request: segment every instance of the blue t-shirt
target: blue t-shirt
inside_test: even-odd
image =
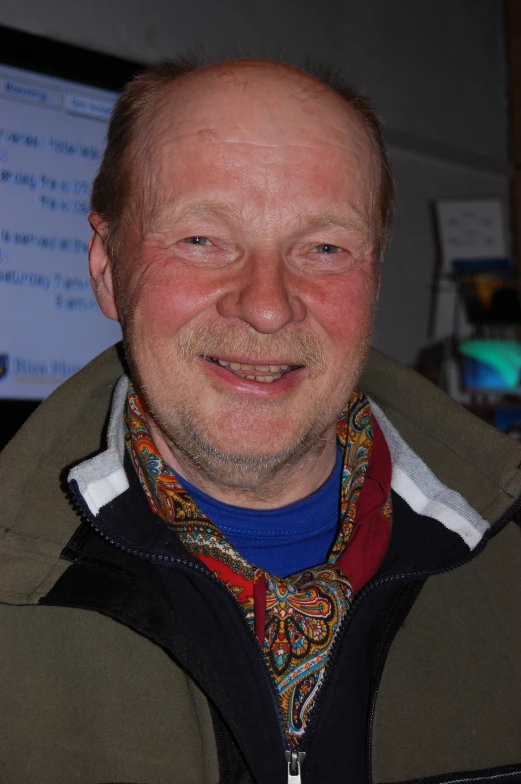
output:
[[[342,453],[338,446],[334,471],[324,485],[311,495],[287,506],[271,510],[261,510],[239,507],[218,501],[195,487],[183,478],[178,477],[179,482],[188,492],[194,501],[206,515],[223,533],[237,551],[250,563],[261,568],[274,575],[282,577],[325,562],[338,528],[342,469]]]

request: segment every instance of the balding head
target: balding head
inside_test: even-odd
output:
[[[251,117],[266,109],[271,115],[273,133],[277,133],[279,142],[295,131],[295,123],[286,124],[285,117],[294,120],[297,114],[303,120],[299,129],[304,135],[310,132],[308,121],[315,114],[323,127],[329,124],[332,135],[343,125],[363,131],[369,144],[361,152],[360,165],[372,167],[374,179],[372,190],[371,231],[377,254],[381,255],[387,245],[394,205],[394,188],[382,139],[380,122],[366,98],[361,97],[337,74],[326,68],[315,68],[316,74],[308,73],[288,65],[264,60],[236,60],[208,65],[180,59],[150,69],[127,85],[116,105],[109,129],[107,148],[92,191],[92,208],[106,223],[108,249],[116,257],[121,240],[131,229],[146,226],[151,207],[150,186],[156,175],[149,162],[154,150],[154,131],[160,130],[161,117],[169,116],[168,122],[174,123],[181,116],[188,118],[192,111],[212,106],[214,111],[213,129],[218,133],[221,122],[230,123],[230,104],[220,98],[225,95],[231,102],[231,108],[238,108],[238,100]],[[237,128],[239,134],[241,124],[239,115]]]

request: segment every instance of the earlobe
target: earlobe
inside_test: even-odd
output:
[[[93,232],[89,245],[89,263],[91,283],[94,294],[104,315],[118,322],[119,318],[115,300],[112,270],[112,261],[106,245],[107,225],[98,213],[93,212],[89,216],[89,222],[92,228]]]

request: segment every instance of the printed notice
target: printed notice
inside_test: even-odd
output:
[[[99,309],[90,286],[87,255],[90,230],[87,219],[92,182],[101,159],[110,112],[117,96],[111,92],[0,65],[0,274],[0,399],[42,399],[105,348],[120,339],[119,325],[105,318]]]

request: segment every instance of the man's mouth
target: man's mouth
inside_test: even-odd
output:
[[[229,361],[216,357],[203,357],[208,361],[218,364],[238,376],[250,380],[256,381],[260,383],[272,383],[290,372],[298,369],[302,367],[301,365],[279,364],[249,364]]]

